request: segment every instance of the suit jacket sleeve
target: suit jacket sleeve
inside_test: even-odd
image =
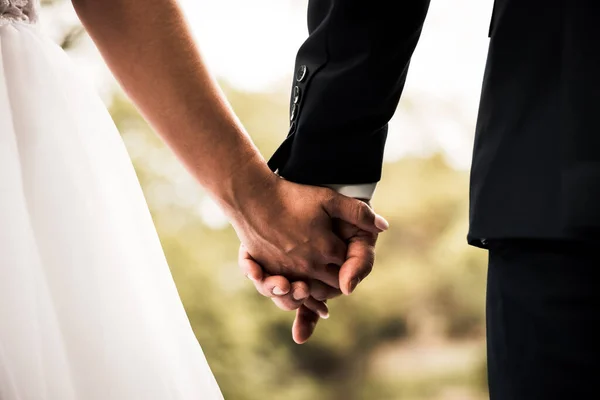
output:
[[[269,161],[270,167],[288,180],[306,184],[356,184],[373,183],[380,180],[388,123],[396,109],[406,78],[411,57],[418,41],[429,5],[429,0],[409,0],[405,1],[379,0],[368,2],[360,0],[310,0],[308,11],[309,36],[298,52],[290,106],[290,130],[287,138]]]

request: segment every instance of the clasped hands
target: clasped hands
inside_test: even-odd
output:
[[[304,343],[310,338],[319,319],[329,317],[326,301],[342,294],[350,295],[356,287],[372,270],[375,256],[375,245],[378,234],[388,228],[388,223],[380,216],[376,214],[366,202],[341,195],[328,188],[296,184],[279,178],[267,180],[254,188],[254,192],[232,223],[242,243],[239,253],[239,265],[242,271],[254,284],[259,293],[272,299],[279,308],[290,311],[297,310],[292,332],[295,343]]]

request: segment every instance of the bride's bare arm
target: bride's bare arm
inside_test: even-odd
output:
[[[236,181],[268,181],[273,175],[241,125],[203,62],[176,1],[172,0],[74,0],[73,4],[81,20],[114,74],[126,92],[146,118],[207,190],[213,194],[227,207],[234,207],[238,194],[234,191],[246,187]]]
[[[331,232],[331,217],[341,218],[368,231],[379,232],[382,224],[370,208],[360,201],[343,197],[328,189],[298,185],[280,179],[271,172],[235,115],[203,61],[176,0],[72,0],[78,15],[121,85],[146,118],[192,173],[220,204],[228,214],[238,234],[254,258],[271,273],[295,279],[314,278],[339,288],[337,272],[321,267],[329,263],[341,265],[346,258],[346,246]],[[350,284],[342,281],[342,289]],[[357,270],[358,277],[365,272]]]

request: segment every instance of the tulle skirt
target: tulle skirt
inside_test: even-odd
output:
[[[148,209],[126,149],[105,107],[89,85],[78,77],[65,53],[30,24],[0,24],[0,400],[161,400],[222,399],[221,394],[188,321],[169,270]]]

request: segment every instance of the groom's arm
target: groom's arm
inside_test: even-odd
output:
[[[396,109],[405,81],[410,60],[420,35],[430,0],[408,0],[400,2],[385,0],[366,2],[359,0],[310,0],[308,12],[309,37],[302,46],[297,55],[290,107],[290,129],[288,137],[269,162],[271,168],[287,179],[299,183],[329,186],[351,197],[370,198],[377,182],[381,177],[384,147],[387,134],[387,125]]]
[[[394,113],[404,85],[410,60],[420,35],[430,0],[374,0],[367,2],[356,0],[310,0],[308,12],[309,37],[298,51],[290,107],[290,129],[288,137],[269,162],[270,167],[288,180],[306,184],[328,186],[349,197],[370,199],[380,178],[388,123]],[[373,266],[376,236],[365,235],[360,232],[352,233],[345,267],[360,265],[365,277]],[[295,342],[303,343],[312,335],[319,318],[316,313],[303,306],[298,311],[293,330]],[[356,281],[352,281],[351,287],[343,289],[346,294],[351,293]],[[260,265],[253,266],[260,274]],[[316,295],[319,300],[328,297]]]

